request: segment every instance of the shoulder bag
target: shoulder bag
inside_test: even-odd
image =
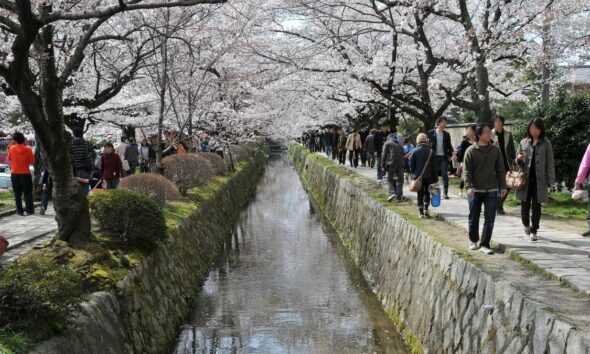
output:
[[[506,177],[506,184],[509,189],[518,190],[522,190],[526,188],[527,184],[527,178],[526,174],[519,165],[517,170],[511,165],[511,170],[507,172]]]

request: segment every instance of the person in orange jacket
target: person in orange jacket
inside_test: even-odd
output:
[[[11,181],[18,215],[30,215],[34,214],[33,193],[33,183],[30,168],[35,162],[35,158],[32,149],[25,145],[26,138],[21,132],[16,132],[13,136],[14,145],[8,150],[8,160],[10,161],[11,173]],[[22,200],[23,194],[25,201],[25,208],[23,211]]]

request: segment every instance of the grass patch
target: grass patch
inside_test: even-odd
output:
[[[580,200],[572,200],[570,193],[556,192],[549,192],[549,203],[543,205],[542,210],[543,215],[551,216],[556,218],[569,219],[573,218],[583,220],[587,218],[588,203]],[[511,192],[506,201],[507,206],[515,207],[520,206],[520,202],[516,198],[514,192]]]
[[[29,351],[34,348],[34,343],[23,333],[15,333],[8,331],[4,330],[0,330],[0,353],[5,354],[11,354],[24,353]]]
[[[15,207],[14,196],[12,192],[0,192],[0,211],[4,211],[14,209]]]

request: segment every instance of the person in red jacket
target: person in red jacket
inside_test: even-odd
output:
[[[25,145],[25,137],[21,132],[16,132],[13,136],[14,145],[10,147],[7,158],[10,162],[11,170],[11,181],[18,215],[22,216],[26,213],[28,215],[34,214],[33,193],[33,185],[31,173],[29,167],[35,163],[35,158],[32,149]],[[23,210],[22,201],[23,194],[25,201],[25,210]]]
[[[120,159],[119,155],[114,152],[113,144],[109,142],[105,144],[104,148],[104,152],[101,158],[101,177],[103,181],[103,189],[116,189],[120,179],[124,176],[124,172],[121,159]]]

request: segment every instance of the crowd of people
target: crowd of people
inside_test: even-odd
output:
[[[453,148],[450,134],[446,130],[448,121],[446,117],[439,117],[436,122],[436,128],[417,136],[415,146],[410,138],[403,140],[399,133],[385,120],[380,121],[379,128],[370,129],[366,128],[351,130],[347,135],[344,130],[335,127],[304,133],[301,141],[313,152],[325,152],[328,157],[344,166],[347,154],[350,166],[356,169],[360,165],[376,169],[376,177],[380,184],[385,177],[389,187],[388,201],[403,202],[403,183],[409,184],[410,190],[417,193],[417,204],[420,218],[430,218],[429,207],[440,178],[442,178],[443,199],[449,199],[449,171],[454,160],[456,168],[455,175],[460,177],[460,197],[466,191],[468,204],[469,246],[470,250],[480,250],[486,254],[493,254],[490,244],[497,214],[503,215],[505,201],[513,186],[516,199],[520,201],[520,215],[523,227],[523,237],[536,242],[542,215],[542,204],[548,203],[549,191],[556,188],[555,162],[553,148],[542,119],[534,118],[528,124],[525,137],[516,145],[512,133],[505,129],[505,117],[496,115],[491,126],[485,123],[469,125],[465,128],[465,135],[460,144]],[[590,173],[590,146],[589,144],[577,174],[573,193],[580,196]],[[588,230],[582,236],[590,236],[590,198],[588,204]],[[483,211],[484,224],[481,233],[479,225]],[[507,184],[507,172],[511,178]]]
[[[87,197],[92,189],[116,189],[121,178],[137,173],[155,172],[156,150],[158,142],[157,135],[153,135],[143,138],[138,146],[134,137],[122,136],[116,147],[108,141],[96,146],[86,139],[81,128],[73,128],[70,149],[73,176],[78,182],[83,194]],[[27,146],[25,136],[19,132],[12,134],[12,142],[9,147],[7,159],[11,170],[11,181],[17,212],[21,216],[31,215],[35,213],[33,198],[33,191],[34,187],[32,171],[35,164],[35,155],[32,147]],[[185,154],[189,152],[208,152],[213,150],[216,146],[214,141],[205,133],[188,138],[174,131],[165,131],[161,140],[162,157],[177,154]],[[39,183],[41,200],[40,214],[45,215],[53,189],[53,179],[48,168],[44,167],[40,171]]]

